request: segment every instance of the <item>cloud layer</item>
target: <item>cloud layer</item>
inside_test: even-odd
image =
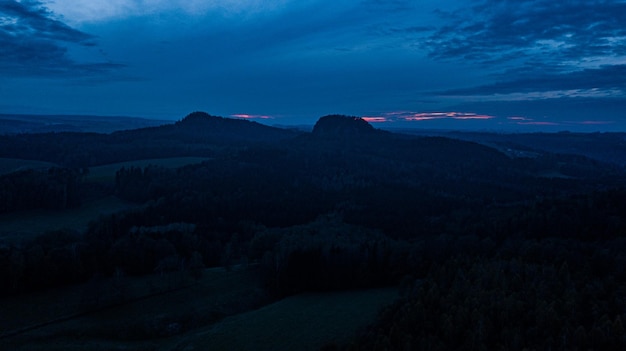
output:
[[[585,91],[593,95],[613,96],[617,93],[625,95],[626,66],[626,2],[618,0],[576,0],[563,2],[547,0],[519,0],[513,1],[485,0],[474,6],[450,12],[438,12],[445,24],[424,38],[424,45],[432,59],[477,64],[490,71],[497,82],[463,89],[451,89],[441,93],[445,95],[468,95],[501,94],[561,91],[564,95],[569,92],[575,96],[585,95]]]
[[[429,37],[426,44],[432,57],[442,59],[461,59],[490,64],[522,59],[530,60],[539,56],[543,64],[561,65],[568,63],[574,66],[585,64],[593,64],[594,59],[610,57],[626,57],[626,2],[615,0],[579,0],[563,1],[541,0],[486,0],[475,6],[448,13],[441,12],[442,18],[449,22]]]
[[[0,102],[6,111],[35,109],[58,112],[125,114],[178,118],[191,110],[204,110],[218,115],[263,119],[271,115],[277,123],[309,123],[322,115],[334,113],[370,116],[372,122],[466,125],[485,125],[500,123],[555,123],[568,120],[577,121],[612,121],[623,120],[626,95],[626,0],[575,0],[558,3],[550,0],[423,0],[281,0],[275,1],[245,0],[0,0],[0,83]]]
[[[275,0],[271,1],[257,0],[57,0],[49,5],[52,10],[63,15],[69,22],[74,23],[97,22],[132,17],[179,11],[191,15],[202,15],[211,11],[217,11],[224,15],[237,15],[270,11],[280,8],[292,0]]]
[[[41,1],[31,0],[21,2],[9,0],[0,2],[0,74],[7,76],[74,76],[78,77],[103,73],[119,68],[121,65],[109,62],[78,62],[70,57],[68,46],[96,47],[95,37],[71,27],[56,18],[52,12],[47,9]]]
[[[626,81],[626,65],[607,65],[597,68],[584,69],[576,71],[561,73],[536,73],[509,80],[502,80],[498,82],[481,86],[443,91],[436,94],[440,95],[458,95],[462,96],[528,93],[538,92],[542,93],[557,92],[568,93],[572,95],[605,96],[623,95]],[[549,93],[542,97],[550,97]]]

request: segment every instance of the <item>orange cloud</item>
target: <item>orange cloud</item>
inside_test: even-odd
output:
[[[385,117],[380,116],[377,116],[373,117],[363,117],[361,118],[369,123],[374,123],[389,122],[390,120]]]

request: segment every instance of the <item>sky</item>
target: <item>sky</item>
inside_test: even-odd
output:
[[[324,114],[343,114],[362,117],[378,127],[519,130],[626,131],[626,0],[475,0],[385,0],[183,0],[0,0],[0,113],[109,115],[178,120],[194,110],[221,116],[252,119],[269,125],[312,124]]]

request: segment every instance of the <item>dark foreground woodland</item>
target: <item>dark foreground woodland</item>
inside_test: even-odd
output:
[[[0,239],[0,293],[5,298],[118,276],[136,277],[180,272],[199,279],[205,267],[253,268],[264,301],[274,301],[301,293],[399,286],[400,299],[380,312],[377,319],[347,342],[328,342],[324,350],[592,350],[626,349],[626,170],[626,134],[552,134],[507,136],[490,134],[422,136],[380,131],[358,117],[323,116],[311,132],[274,128],[252,122],[215,117],[196,111],[175,124],[104,134],[76,132],[0,135],[0,158],[44,161],[56,166],[15,170],[0,176],[0,213],[21,213],[45,209],[59,211],[79,207],[92,200],[112,195],[133,204],[131,209],[96,217],[85,230],[54,229],[20,241]],[[119,168],[113,182],[88,181],[91,168],[126,161],[191,156],[204,157],[206,161],[177,168],[155,166]],[[576,150],[583,138],[613,154],[586,148],[584,152]],[[172,333],[199,327],[192,323]],[[88,300],[86,310],[98,303]],[[120,294],[109,299],[123,301]]]

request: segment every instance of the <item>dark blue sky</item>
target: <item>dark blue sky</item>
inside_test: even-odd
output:
[[[361,116],[382,126],[473,129],[566,130],[626,130],[626,1],[556,1],[552,0],[476,1],[440,0],[407,1],[399,0],[276,0],[195,0],[177,1],[155,0],[0,0],[0,113],[85,114],[134,116],[178,120],[191,111],[202,110],[216,115],[259,118],[269,124],[314,123],[321,115],[338,113]]]

